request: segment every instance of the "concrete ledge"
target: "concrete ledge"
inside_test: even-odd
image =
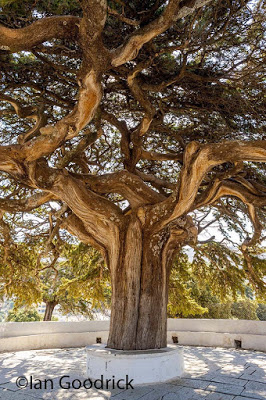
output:
[[[111,382],[113,378],[116,380],[132,380],[132,384],[136,385],[166,382],[182,376],[184,372],[184,368],[183,349],[176,346],[171,345],[166,348],[154,350],[125,351],[108,349],[103,345],[94,345],[86,348],[87,354],[87,377],[92,380],[97,380],[101,377],[105,383],[108,379]]]
[[[205,332],[235,333],[255,334],[262,335],[266,335],[266,321],[246,320],[219,319],[189,319],[175,318],[177,319],[170,318],[168,321],[168,330],[171,331],[177,330],[178,331]]]
[[[65,333],[55,333],[34,335],[22,336],[3,338],[0,339],[0,352],[11,351],[31,350],[59,348],[68,348],[81,347],[96,343],[96,338],[100,337],[102,341],[107,342],[108,336],[108,331],[97,331],[99,332]]]
[[[173,337],[177,337],[178,344],[182,345],[201,346],[232,348],[236,348],[235,340],[241,341],[241,349],[247,349],[261,351],[266,351],[266,335],[247,334],[237,333],[203,332],[196,332],[186,331],[188,332],[180,331],[168,331],[168,340],[167,338],[168,343],[171,343]]]
[[[0,323],[0,352],[26,350],[56,348],[79,347],[91,345],[96,343],[96,338],[101,338],[102,343],[107,342],[109,327],[109,321],[83,321],[81,322],[46,322]],[[180,319],[168,319],[168,344],[174,343],[172,337],[177,337],[178,344],[183,345],[224,347],[235,347],[235,340],[241,341],[241,348],[246,349],[264,351],[266,352],[266,321],[226,320]]]
[[[12,337],[34,335],[40,334],[63,333],[73,333],[71,332],[79,333],[90,332],[109,331],[109,326],[110,324],[108,320],[104,321],[91,321],[69,322],[57,322],[53,321],[45,322],[12,322],[0,323],[0,339],[6,337]]]

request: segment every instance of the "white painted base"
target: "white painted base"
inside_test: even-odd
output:
[[[174,345],[170,345],[166,348],[154,350],[147,350],[125,351],[106,348],[104,344],[87,346],[86,348],[87,354],[87,377],[93,380],[100,379],[102,375],[104,380],[114,378],[116,381],[120,379],[126,379],[127,374],[129,380],[133,379],[133,385],[167,382],[183,375],[184,369],[183,349]]]

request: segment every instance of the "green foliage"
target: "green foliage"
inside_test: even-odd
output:
[[[231,309],[231,313],[233,317],[237,319],[252,320],[258,320],[257,313],[258,304],[254,301],[249,299],[239,299],[238,301],[233,303]]]
[[[43,301],[54,301],[60,305],[60,310],[63,314],[74,313],[79,313],[92,318],[92,309],[104,309],[108,304],[110,300],[106,295],[109,285],[109,277],[107,268],[100,253],[92,248],[81,243],[78,245],[66,245],[61,254],[62,258],[55,267],[57,272],[55,273],[48,268],[42,276],[43,292]],[[51,279],[53,283],[51,286]]]
[[[203,251],[204,258],[202,258],[200,253],[196,251],[192,262],[188,262],[188,257],[183,253],[176,260],[170,276],[170,282],[168,312],[168,317],[199,318],[222,319],[231,319],[229,318],[258,320],[257,312],[258,304],[253,298],[251,288],[246,286],[246,279],[239,279],[235,284],[232,280],[232,270],[230,274],[226,274],[226,265],[222,264],[224,257],[220,252],[215,252],[215,262],[210,262],[214,257],[211,246],[210,252]],[[262,306],[260,310],[262,317],[264,308]],[[239,293],[245,293],[245,296],[240,297]],[[218,272],[213,271],[214,267],[218,268]],[[213,276],[216,276],[216,282],[213,282]],[[224,286],[222,283],[222,277],[224,277]],[[232,268],[230,263],[227,268]],[[221,255],[219,259],[217,254]],[[218,277],[221,272],[221,278]]]
[[[253,281],[258,289],[259,290],[257,290],[261,298],[266,300],[265,279],[266,267],[266,263],[265,254],[264,252],[263,257],[261,257],[262,249],[254,249],[253,252],[250,252],[250,258],[252,265],[253,277]],[[248,271],[248,267],[246,261],[244,263],[244,267],[246,271]]]
[[[204,318],[217,319],[228,319],[232,318],[231,309],[231,304],[233,304],[229,301],[222,303],[217,302],[215,303],[209,302],[208,306],[207,304],[208,310],[208,312],[205,316],[204,314]]]
[[[176,281],[174,287],[170,286],[169,300],[168,309],[168,317],[173,318],[177,317],[186,318],[186,317],[190,318],[196,315],[197,317],[203,315],[205,316],[209,309],[201,306],[193,296],[191,288],[187,287],[187,285],[183,283]],[[172,280],[171,284],[174,282]]]
[[[12,243],[8,249],[8,256],[6,256],[4,247],[0,246],[0,298],[6,298],[10,299],[14,296],[16,298],[15,302],[15,306],[21,304],[28,306],[41,302],[42,298],[40,280],[36,268],[36,264],[38,256],[38,247],[36,243],[31,244],[20,242],[18,243]]]
[[[229,296],[225,299],[223,296],[223,303],[221,300],[221,296],[215,295],[213,293],[208,285],[205,287],[198,287],[194,282],[193,292],[193,296],[194,294],[196,300],[199,304],[207,309],[207,312],[203,316],[199,315],[189,316],[192,317],[199,318],[204,317],[202,318],[221,319],[227,319],[231,317],[231,306],[232,302],[230,301]]]
[[[191,286],[191,265],[188,260],[187,254],[182,252],[174,264],[170,277],[169,290],[168,317],[186,317],[196,315],[200,315],[204,314],[209,310],[206,308],[201,306],[195,297],[193,293],[193,289]]]
[[[22,309],[10,310],[6,318],[6,322],[28,322],[41,321],[41,316],[36,309],[32,308],[20,308]]]
[[[200,287],[205,287],[207,284],[213,294],[218,295],[221,299],[225,299],[229,295],[235,298],[239,292],[243,294],[246,286],[245,273],[242,266],[243,261],[240,254],[219,243],[211,242],[200,246],[196,248],[192,263],[192,274]]]
[[[45,242],[42,238],[38,241],[32,241],[25,243],[11,241],[9,245],[8,250],[1,246],[0,249],[0,298],[13,298],[15,307],[23,306],[28,307],[43,302],[52,302],[56,305],[60,305],[60,311],[64,314],[80,314],[93,318],[93,309],[106,309],[110,304],[109,272],[100,253],[88,246],[81,243],[78,245],[65,242],[62,242],[58,248],[58,252],[54,260],[53,250],[42,257],[42,252],[45,247]]]
[[[266,321],[266,304],[258,304],[258,307],[256,312],[257,314],[258,319],[262,321]]]
[[[30,18],[31,16],[31,12],[34,8],[35,13],[43,13],[46,15],[52,15],[71,14],[80,13],[81,9],[78,0],[37,0],[39,1],[31,0],[0,0],[0,7],[2,7],[2,13],[7,16],[19,15]]]

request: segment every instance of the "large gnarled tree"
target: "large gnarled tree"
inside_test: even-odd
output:
[[[253,237],[245,240],[241,247],[248,277],[256,287],[262,284],[253,267],[248,248],[259,242],[265,218],[266,192],[265,179],[266,143],[263,135],[265,103],[263,99],[263,15],[262,1],[161,0],[124,1],[84,0],[79,3],[73,1],[64,9],[52,2],[48,5],[26,1],[20,9],[15,2],[2,7],[2,23],[0,27],[1,70],[1,116],[2,144],[0,148],[0,164],[5,190],[11,189],[0,202],[0,209],[8,213],[28,212],[51,200],[66,208],[61,226],[82,241],[95,247],[103,254],[110,271],[112,284],[112,311],[108,346],[117,349],[145,349],[166,347],[166,310],[168,298],[168,282],[173,259],[180,249],[188,244],[196,247],[198,234],[204,229],[197,220],[197,210],[215,209],[217,222],[224,215],[230,216],[230,202],[243,216],[246,212],[255,227]]]

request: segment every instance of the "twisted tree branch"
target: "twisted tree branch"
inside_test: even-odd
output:
[[[16,29],[10,29],[0,24],[0,50],[8,50],[12,52],[16,52],[24,50],[30,50],[39,44],[52,39],[77,39],[79,30],[80,17],[72,16],[57,16],[53,17],[49,17],[41,19],[24,28]]]

